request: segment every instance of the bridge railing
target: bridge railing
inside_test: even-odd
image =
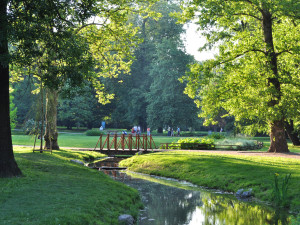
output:
[[[150,136],[146,135],[137,135],[133,136],[132,134],[126,135],[125,134],[119,135],[115,134],[111,135],[112,134],[103,135],[101,134],[95,147],[94,150],[96,150],[99,144],[99,149],[102,150],[106,149],[107,150],[126,150],[124,149],[133,150],[145,150],[152,149],[156,148],[156,146],[153,139],[151,135]]]

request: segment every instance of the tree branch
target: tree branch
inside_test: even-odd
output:
[[[236,14],[232,14],[236,16],[243,15],[252,17],[260,21],[262,21],[262,18],[249,14],[245,13],[234,13]]]
[[[267,54],[267,53],[259,49],[250,49],[252,50],[248,50],[240,54],[239,54],[232,58],[224,61],[222,61],[217,65],[221,65],[223,64],[234,60],[246,54],[246,53],[253,52],[260,52],[265,54],[266,56]]]
[[[83,28],[93,25],[104,26],[106,23],[108,19],[107,17],[103,23],[94,23],[96,22],[85,24],[83,25],[76,30],[76,34],[77,33],[83,29]]]
[[[285,50],[281,52],[275,54],[276,56],[276,57],[284,53],[288,53],[292,54],[293,53],[288,50]]]

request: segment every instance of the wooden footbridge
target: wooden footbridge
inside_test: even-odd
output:
[[[144,153],[153,152],[156,147],[156,146],[153,139],[151,135],[150,136],[146,135],[133,135],[131,134],[127,135],[123,134],[119,135],[115,134],[111,135],[112,134],[103,135],[101,134],[95,147],[93,151],[98,151],[104,154],[109,155],[131,155],[136,154],[136,153],[141,151]]]

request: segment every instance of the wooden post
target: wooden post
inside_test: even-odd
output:
[[[149,146],[151,150],[152,148],[152,142],[151,144],[152,137],[150,133],[150,146]]]
[[[118,150],[117,141],[117,133],[115,133],[114,136],[114,149],[117,150]]]
[[[147,150],[147,135],[144,135],[143,133],[143,149],[146,150]],[[145,144],[146,143],[146,147]],[[145,141],[146,139],[146,142]]]
[[[130,151],[131,149],[132,151],[132,134],[129,134],[128,139],[129,144],[128,142],[129,147],[128,145]]]
[[[137,150],[139,150],[140,138],[139,133],[136,137],[136,144]]]
[[[124,140],[125,138],[125,134],[122,134],[121,137],[121,142],[122,150],[125,150]]]
[[[34,146],[33,147],[33,153],[35,150],[36,141],[37,137],[37,133],[35,136]]]
[[[109,140],[110,134],[108,132],[107,137],[107,150],[110,150],[110,141]]]
[[[100,150],[103,150],[102,141],[102,135],[101,133],[99,138],[100,140]]]

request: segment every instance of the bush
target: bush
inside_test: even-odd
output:
[[[35,120],[31,119],[30,119],[26,121],[22,128],[22,130],[26,135],[30,135],[37,134],[40,132],[41,126],[41,122],[40,122],[37,124]],[[45,123],[44,125],[44,130],[45,128]]]
[[[103,136],[104,132],[103,131],[97,130],[89,130],[85,132],[85,135],[88,136],[100,136],[102,134]]]
[[[217,144],[220,145],[236,145],[245,147],[249,147],[257,145],[257,141],[256,140],[240,139],[225,139],[221,141],[218,141]]]
[[[217,139],[224,139],[225,137],[225,136],[219,133],[213,133],[209,135],[210,138]]]
[[[202,144],[207,145],[206,148],[209,149],[214,149],[215,147],[214,143],[214,139],[208,138],[184,138],[186,139],[181,139],[179,140],[175,143],[171,144],[169,148],[172,149],[199,149],[199,145],[195,145],[198,144]]]

